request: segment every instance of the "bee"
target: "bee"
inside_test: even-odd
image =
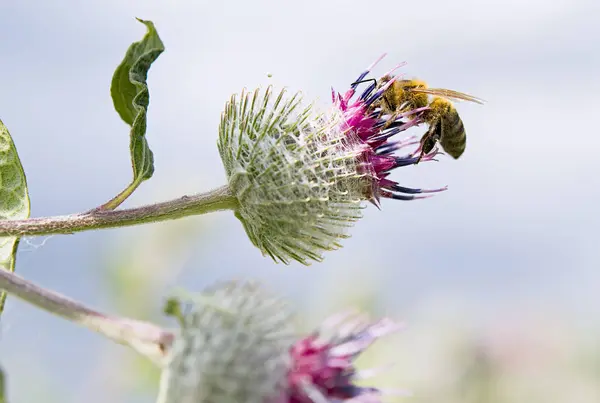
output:
[[[452,90],[428,87],[426,82],[418,79],[410,80],[396,80],[386,89],[374,107],[380,106],[384,113],[391,114],[392,118],[388,124],[393,122],[395,116],[408,111],[420,108],[429,107],[420,115],[429,128],[421,140],[421,152],[418,158],[417,164],[423,156],[431,152],[438,141],[444,150],[456,160],[463,154],[466,147],[466,132],[462,121],[456,109],[450,99],[471,101],[483,105],[483,101],[473,96]],[[384,77],[376,84],[379,89],[393,78],[389,75]],[[429,95],[434,96],[430,103]]]

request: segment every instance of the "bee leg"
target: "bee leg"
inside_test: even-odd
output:
[[[419,156],[415,164],[419,163],[425,155],[429,154],[434,149],[436,144],[440,140],[441,126],[441,122],[438,122],[430,126],[428,130],[421,139],[419,149],[415,153],[420,151]]]
[[[444,155],[444,153],[439,151],[440,150],[436,147],[435,149],[427,154],[425,154],[422,156],[422,160],[423,162],[428,161],[438,161],[438,160],[434,158],[438,155]]]
[[[422,139],[419,143],[419,147],[413,152],[413,156],[418,154],[418,156],[415,162],[414,163],[415,165],[419,163],[422,159],[425,154],[426,154],[423,147],[423,141]]]
[[[443,154],[438,149],[438,148],[434,146],[435,147],[431,150],[426,151],[421,147],[418,148],[413,155],[419,153],[419,155],[414,163],[415,165],[422,161],[438,161],[434,159],[436,155]]]
[[[397,111],[393,113],[384,125],[383,124],[382,130],[384,130],[390,127],[394,124],[396,123],[396,119],[400,116],[400,113]]]
[[[437,149],[434,150],[435,146],[435,140],[429,140],[428,144],[425,145],[427,146],[421,147],[421,149],[419,155],[415,163],[416,164],[417,164],[422,161],[423,157],[427,157],[433,152],[431,151],[435,151],[434,155],[437,154]]]

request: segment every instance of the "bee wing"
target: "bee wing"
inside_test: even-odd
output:
[[[483,104],[484,102],[483,100],[473,96],[460,92],[447,89],[435,88],[415,88],[410,91],[417,93],[423,93],[427,94],[440,96],[446,98],[458,100],[462,100]]]

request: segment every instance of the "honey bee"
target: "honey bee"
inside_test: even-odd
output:
[[[386,89],[375,107],[380,106],[384,112],[396,116],[404,112],[420,108],[428,107],[421,115],[424,122],[429,126],[428,130],[421,139],[421,152],[418,158],[417,164],[422,157],[432,151],[438,141],[442,148],[456,160],[463,154],[466,147],[466,132],[462,121],[456,109],[450,99],[471,101],[483,105],[483,101],[470,95],[447,89],[429,88],[425,81],[413,79],[411,80],[396,80]],[[379,89],[393,78],[385,75],[377,85]],[[434,98],[429,102],[430,94]],[[388,121],[393,122],[393,118]]]

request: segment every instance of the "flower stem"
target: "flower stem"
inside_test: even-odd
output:
[[[189,196],[184,196],[177,199],[130,209],[116,210],[105,210],[95,209],[85,213],[62,216],[35,218],[20,220],[0,220],[0,236],[36,236],[56,234],[68,234],[90,230],[122,227],[182,218],[187,216],[205,214],[211,212],[228,209],[236,209],[238,200],[230,193],[228,186],[224,186],[205,193]]]
[[[116,196],[98,208],[98,210],[113,210],[120,206],[139,186],[143,182],[140,180],[135,180]]]
[[[0,269],[0,288],[13,295],[40,308],[97,332],[118,343],[128,345],[143,355],[160,365],[174,337],[172,333],[150,323],[124,318],[102,314],[62,295],[40,287],[11,272]]]
[[[6,393],[5,378],[4,373],[1,367],[0,368],[0,403],[6,403],[6,399],[5,397]]]

